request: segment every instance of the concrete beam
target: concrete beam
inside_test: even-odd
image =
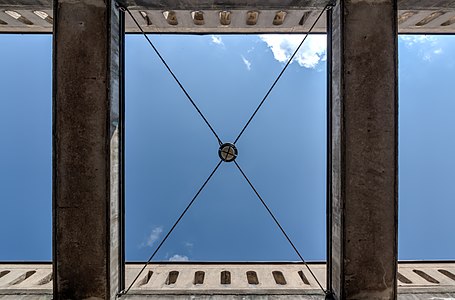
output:
[[[113,1],[95,0],[86,1],[56,0],[54,4],[53,98],[53,247],[54,299],[114,299],[119,287],[118,277],[121,272],[119,240],[119,115],[119,88],[120,72],[119,40],[123,35],[119,27],[119,13]]]
[[[330,231],[331,247],[329,251],[329,286],[334,292],[337,299],[396,299],[397,223],[397,142],[398,113],[397,104],[397,5],[395,0],[338,0],[337,4],[332,10],[332,21],[330,25],[332,33],[331,122],[331,202]]]
[[[132,9],[136,8],[154,10],[172,9],[175,10],[215,10],[238,9],[256,9],[263,10],[286,9],[322,9],[326,4],[328,0],[196,0],[122,0]],[[455,0],[397,0],[399,9],[404,10],[414,10],[455,9]],[[52,0],[0,0],[0,7],[12,9],[16,8],[27,9],[48,9],[52,7]]]
[[[309,299],[325,299],[316,282],[303,264],[299,262],[293,263],[278,262],[254,263],[224,262],[211,263],[195,262],[151,262],[127,295],[123,295],[119,300],[132,299],[199,299],[219,300],[236,299],[250,300]],[[398,263],[398,299],[450,299],[455,297],[455,261],[407,261]],[[0,262],[0,299],[18,300],[30,299],[37,300],[52,299],[52,263],[22,263]],[[126,263],[126,284],[130,283],[140,271],[144,263]],[[308,263],[311,269],[320,282],[324,284],[326,264],[317,263]],[[247,272],[255,272],[259,284],[249,284]],[[173,273],[174,283],[170,284],[169,276]],[[276,273],[282,273],[280,280]]]
[[[217,33],[240,34],[291,33],[306,33],[319,13],[325,6],[329,0],[214,0],[117,0],[127,5],[145,32],[150,33],[163,33],[208,34]],[[439,0],[435,1],[421,0],[398,0],[398,21],[400,33],[425,34],[455,34],[455,0]],[[0,33],[52,33],[52,0],[0,0]],[[126,21],[126,33],[139,33],[140,31],[128,15]],[[326,33],[325,17],[315,24],[312,33]],[[247,22],[248,14],[252,9],[260,14],[255,25]],[[192,13],[200,10],[204,22],[194,22]],[[172,10],[175,17],[174,22],[169,23],[163,12]],[[279,12],[282,16],[282,21],[275,24],[274,20]],[[225,13],[222,21],[220,11]]]
[[[159,1],[153,0],[126,0],[129,6],[146,8],[151,9],[195,10],[206,10],[247,9],[272,10],[275,9],[322,9],[326,4],[328,0],[259,0],[255,1],[247,0],[203,0],[199,1],[189,0],[163,0]]]
[[[299,9],[306,8],[321,9],[326,5],[329,0],[197,0],[199,1],[190,0],[126,0],[129,5],[143,8],[154,9],[194,10],[221,9],[232,9],[253,8],[265,10],[270,9]],[[451,9],[455,8],[455,0],[397,0],[399,9],[429,10],[432,9]],[[8,1],[19,1],[17,0],[5,0]],[[28,0],[20,0],[24,1]]]

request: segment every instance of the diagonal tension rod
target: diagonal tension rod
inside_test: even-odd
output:
[[[304,43],[308,36],[314,28],[316,24],[319,20],[328,7],[332,5],[329,2],[323,9],[313,23],[303,39],[298,46],[287,62],[286,64],[277,77],[263,98],[258,106],[244,126],[234,141],[233,144],[237,144],[236,143],[242,135],[253,119],[258,111],[266,100],[273,89],[281,77],[292,61],[296,54],[297,54],[301,47]]]
[[[125,10],[130,16],[147,41],[166,68],[169,72],[180,88],[188,99],[207,125],[214,135],[221,146],[222,142],[218,135],[213,128],[201,111],[195,103],[192,98],[178,79],[170,67],[165,60],[151,41],[142,28],[136,19],[131,12],[127,7],[122,7],[122,10]]]
[[[265,208],[276,224],[289,243],[292,247],[296,254],[297,254],[308,270],[319,286],[322,291],[327,295],[327,291],[323,288],[321,284],[304,259],[290,238],[273,213],[265,202],[260,195],[249,179],[236,161],[234,161],[234,163],[252,189],[258,198]]]
[[[134,284],[138,279],[147,266],[151,261],[171,234],[181,220],[192,205],[215,173],[221,164],[222,162],[221,159],[208,177],[189,203],[179,217],[175,222],[171,228],[155,250],[149,258],[143,267],[132,282],[127,289],[120,292],[119,295],[120,296],[127,294]]]

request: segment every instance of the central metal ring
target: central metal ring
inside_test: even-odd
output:
[[[238,154],[238,151],[234,144],[230,143],[225,143],[221,145],[218,151],[219,157],[225,162],[231,162],[235,160]]]

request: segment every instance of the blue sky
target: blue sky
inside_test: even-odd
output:
[[[126,41],[126,206],[127,210],[126,243],[128,260],[146,260],[218,161],[217,141],[157,58],[141,35],[128,35]],[[310,36],[295,61],[290,66],[238,143],[238,162],[278,218],[305,258],[311,260],[325,260],[325,121],[326,87],[325,35]],[[399,40],[400,82],[400,194],[399,259],[454,259],[455,197],[452,191],[455,163],[453,154],[455,125],[455,101],[452,84],[455,73],[455,36],[401,36]],[[2,139],[0,150],[0,179],[3,208],[0,212],[0,260],[49,260],[51,256],[51,35],[0,35],[0,81],[2,92],[0,103],[0,132]],[[224,142],[232,142],[252,113],[302,37],[298,36],[184,36],[158,35],[151,38]],[[298,260],[296,256],[252,191],[233,164],[223,163],[198,199],[158,254],[156,260]]]

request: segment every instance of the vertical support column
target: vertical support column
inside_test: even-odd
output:
[[[332,183],[331,190],[330,239],[329,288],[337,299],[396,299],[397,235],[398,163],[397,137],[398,119],[397,90],[397,5],[395,0],[339,0],[331,12],[332,51],[331,102],[331,175]]]
[[[121,128],[119,128],[119,113],[121,109],[120,52],[119,41],[123,34],[120,24],[120,13],[113,0],[55,0],[54,5],[53,93],[53,249],[54,299],[115,299],[121,280],[122,262],[119,216],[121,208],[121,177],[119,173],[121,166]]]

